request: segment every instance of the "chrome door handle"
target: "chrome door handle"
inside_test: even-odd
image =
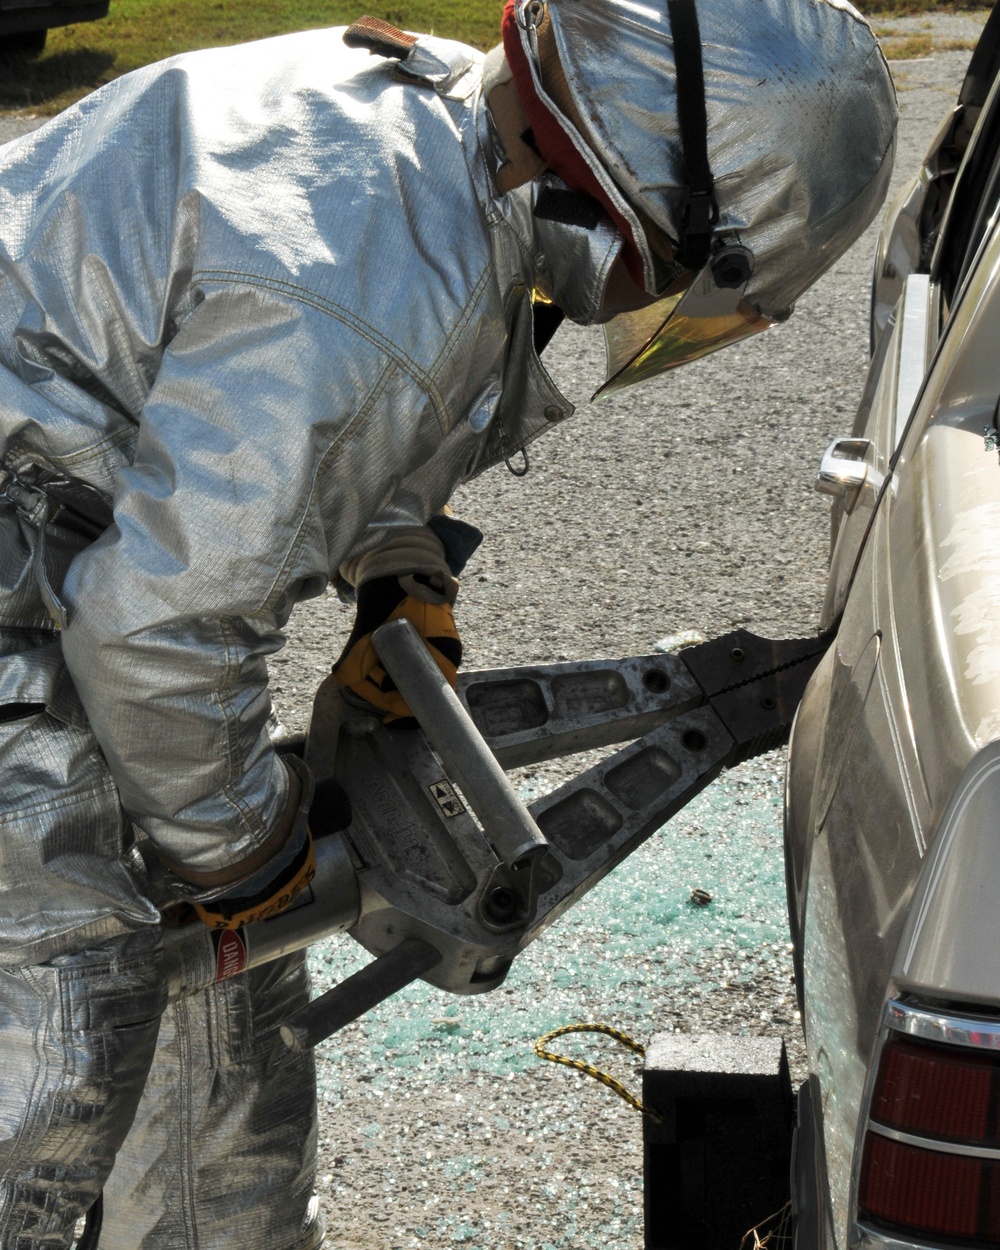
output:
[[[867,458],[872,445],[870,440],[850,437],[842,437],[832,441],[823,455],[815,483],[816,491],[842,499],[846,510],[850,511],[869,476],[870,466]]]

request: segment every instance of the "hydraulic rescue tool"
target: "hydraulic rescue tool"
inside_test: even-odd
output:
[[[303,754],[317,783],[311,816],[318,872],[310,885],[287,912],[239,930],[210,932],[199,923],[164,923],[170,993],[177,997],[345,930],[377,958],[297,1013],[281,1029],[289,1047],[311,1047],[417,977],[457,994],[483,993],[501,984],[517,954],[724,769],[783,742],[806,683],[828,644],[827,637],[770,641],[741,630],[676,653],[463,673],[454,693],[408,621],[393,621],[373,636],[380,658],[413,712],[419,728],[393,728],[344,698],[340,684],[329,677],[317,692]],[[623,742],[629,743],[529,806],[521,799],[504,770]]]

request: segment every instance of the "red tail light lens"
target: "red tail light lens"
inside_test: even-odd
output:
[[[889,1039],[883,1049],[870,1114],[871,1120],[907,1133],[952,1142],[994,1147],[999,1144],[998,1111],[992,1093],[1000,1066],[994,1056],[952,1046],[936,1045],[904,1039]]]
[[[923,1239],[934,1237],[970,1241],[984,1245],[1000,1245],[1000,1210],[997,1203],[998,1168],[995,1162],[919,1148],[869,1132],[866,1138],[859,1193],[859,1218]],[[985,1194],[987,1211],[981,1212]]]
[[[953,1045],[937,1044],[890,1036],[882,1050],[870,1112],[872,1127],[866,1134],[858,1191],[858,1215],[862,1221],[923,1240],[938,1238],[979,1246],[1000,1246],[1000,1159],[988,1156],[1000,1148],[1000,1056]],[[887,1136],[874,1125],[890,1130]],[[934,1147],[948,1144],[948,1151]]]

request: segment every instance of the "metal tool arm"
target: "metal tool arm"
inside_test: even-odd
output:
[[[757,750],[756,731],[786,733],[791,715],[775,703],[758,709],[757,701],[745,698],[745,687],[805,664],[806,679],[831,640],[827,636],[775,641],[742,629],[675,653],[466,672],[459,675],[457,693],[494,755],[508,769],[640,738],[662,724],[707,701],[726,698],[730,711],[723,719],[740,718],[732,725],[737,741]]]
[[[289,1021],[289,1041],[307,1046],[354,1017],[361,1001],[368,1005],[398,989],[397,958],[409,970],[411,956],[390,956],[405,943],[429,962],[418,974],[433,984],[460,994],[485,992],[502,982],[514,957],[714,778],[722,768],[786,731],[806,680],[823,647],[822,639],[778,645],[741,631],[677,656],[651,656],[468,674],[457,699],[410,624],[398,620],[378,629],[373,639],[383,663],[420,723],[422,731],[393,731],[362,711],[319,709],[311,748],[336,759],[335,775],[351,796],[353,820],[344,834],[356,866],[362,906],[351,934],[378,957],[366,972],[361,1000],[351,979]],[[633,737],[638,730],[644,735],[527,808],[499,766],[548,758]],[[337,743],[329,742],[330,725],[337,725]],[[530,870],[530,889],[518,874]]]
[[[396,684],[452,780],[458,785],[465,799],[489,833],[491,843],[508,869],[514,874],[531,875],[533,863],[547,850],[546,840],[471,717],[422,643],[414,645],[415,633],[408,621],[398,620],[382,625],[372,637],[381,661]]]
[[[311,1048],[421,976],[441,961],[441,955],[433,945],[418,938],[406,938],[398,945],[306,1005],[281,1026],[281,1038],[291,1050],[303,1051]]]
[[[808,677],[828,644],[826,639],[771,641],[740,631],[679,653],[466,674],[455,696],[411,625],[400,620],[381,627],[373,637],[381,659],[420,723],[420,730],[387,726],[366,707],[351,702],[331,677],[318,690],[304,756],[318,782],[316,795],[338,794],[327,813],[315,810],[317,877],[285,913],[235,932],[211,933],[199,924],[164,929],[164,948],[172,995],[184,994],[345,929],[376,957],[372,963],[286,1021],[282,1036],[296,1049],[313,1045],[418,977],[457,994],[478,994],[499,986],[517,954],[711,781],[721,769],[772,746],[786,733]],[[627,740],[634,740],[528,807],[502,769]]]
[[[640,738],[658,725],[703,701],[703,693],[679,655],[654,654],[613,660],[596,660],[479,671],[459,674],[457,694],[502,767],[509,769]]]

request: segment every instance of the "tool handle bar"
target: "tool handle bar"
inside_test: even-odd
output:
[[[280,1028],[282,1039],[291,1050],[298,1052],[308,1050],[427,972],[441,961],[441,955],[435,947],[419,938],[406,938],[396,946],[296,1012]]]
[[[534,859],[547,849],[547,840],[482,737],[481,733],[434,661],[413,626],[403,619],[382,624],[372,636],[376,651],[436,753],[488,833],[490,841],[508,868],[516,868],[525,858]]]

